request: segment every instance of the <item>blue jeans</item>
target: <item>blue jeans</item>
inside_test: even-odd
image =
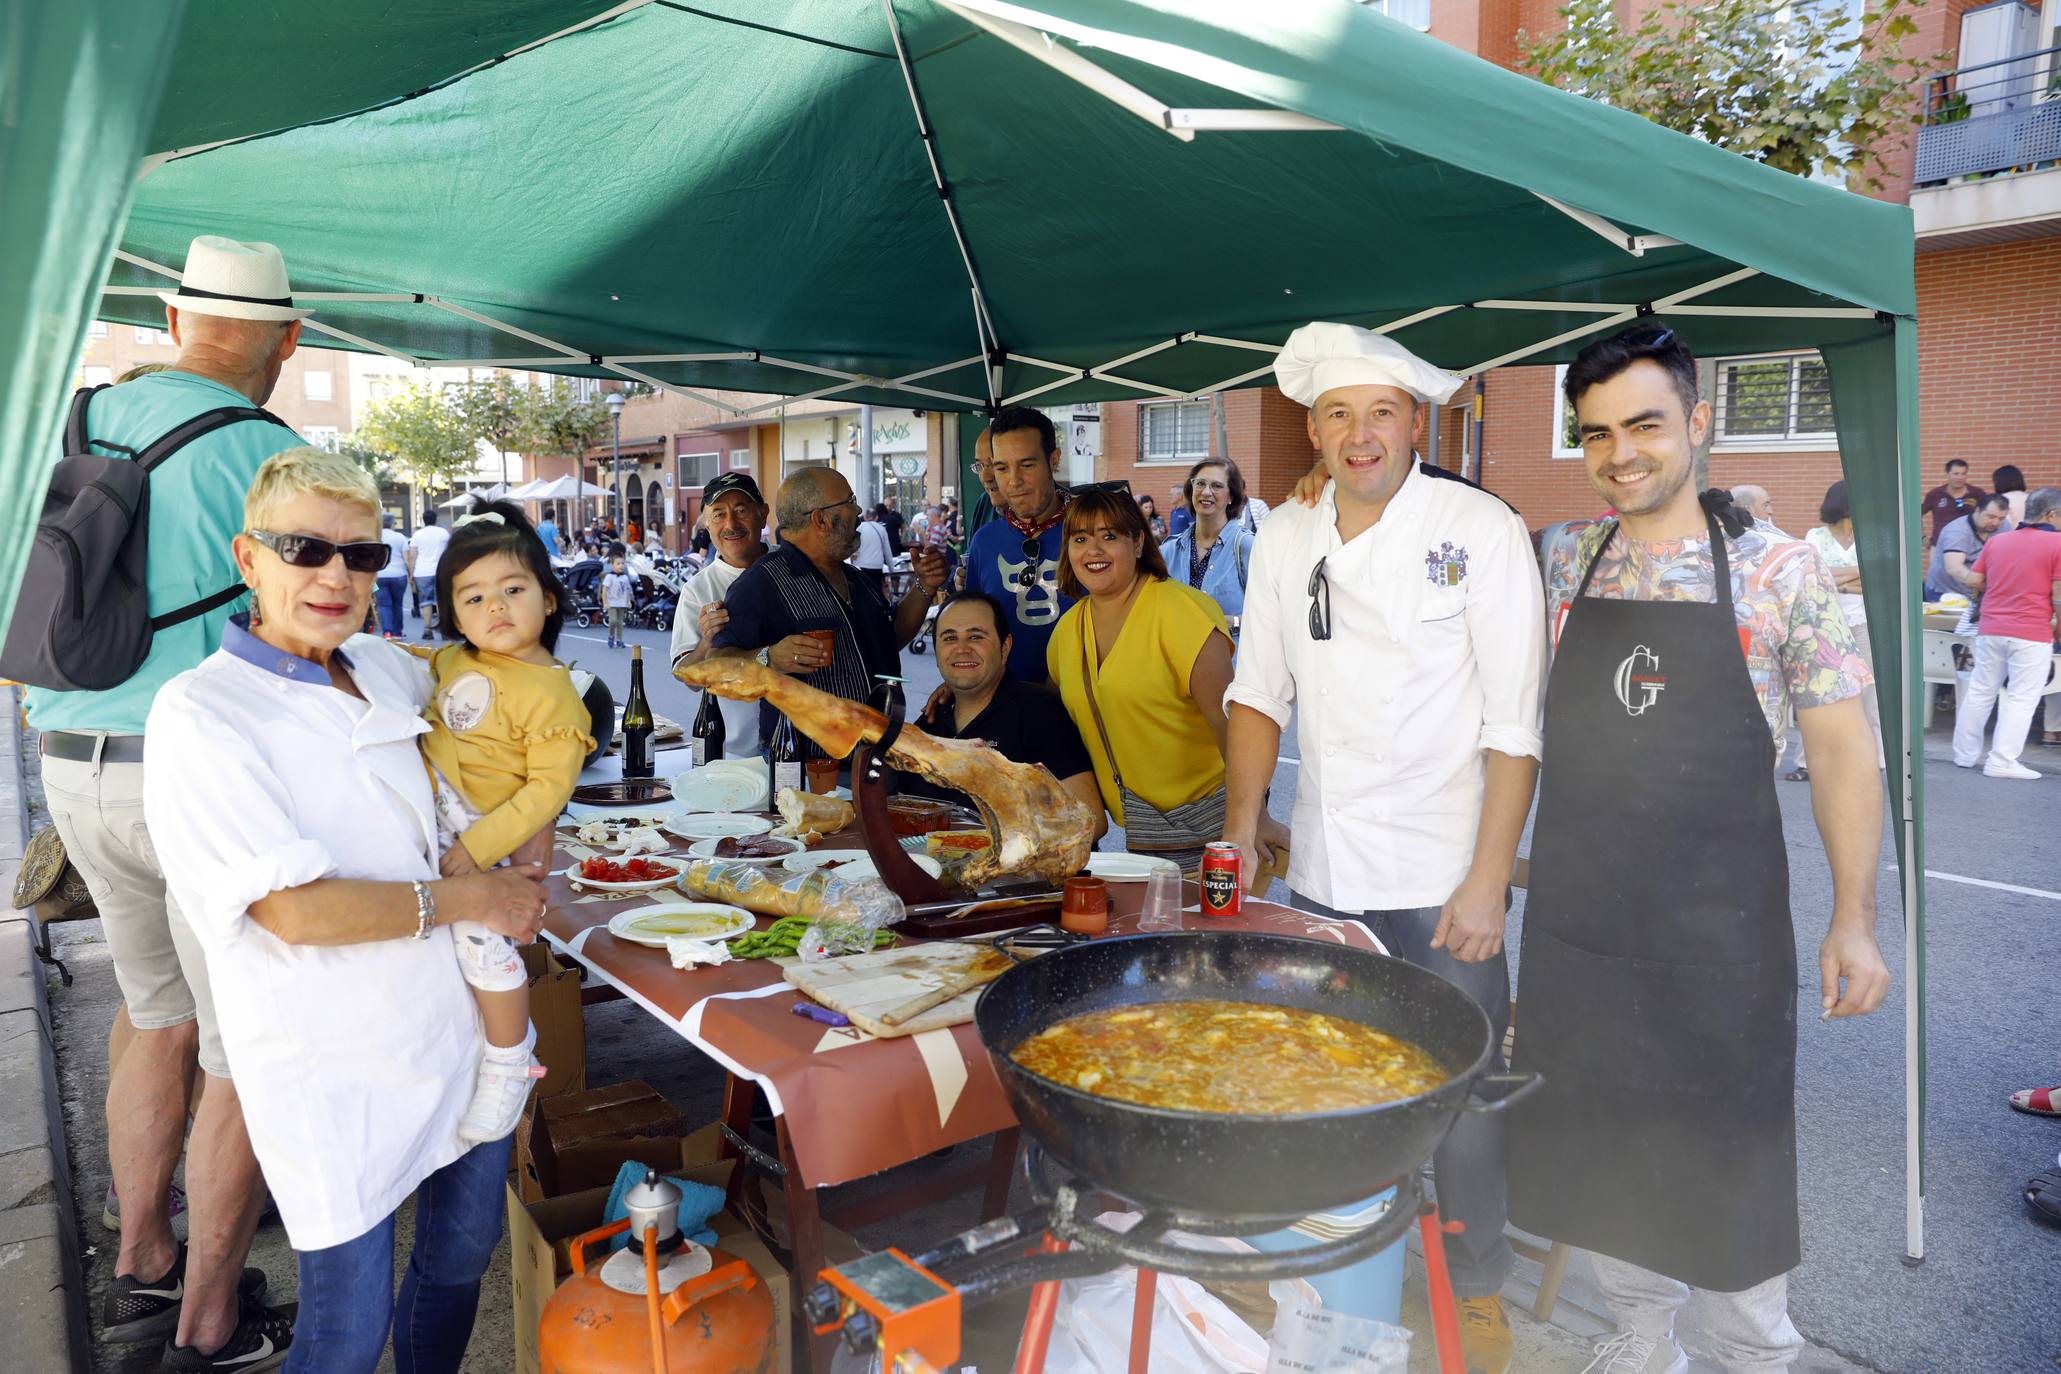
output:
[[[300,1297],[293,1344],[284,1365],[284,1374],[374,1374],[391,1330],[396,1374],[456,1374],[472,1332],[482,1278],[501,1236],[512,1136],[478,1146],[426,1179],[417,1190],[413,1250],[396,1299],[393,1281],[394,1216],[390,1215],[358,1238],[326,1249],[298,1252]]]
[[[429,633],[436,620],[436,578],[432,576],[419,576],[414,578],[421,617],[423,621],[425,636]]]
[[[381,631],[386,634],[405,635],[407,577],[378,577],[375,582],[375,605]]]
[[[1433,1176],[1443,1220],[1464,1222],[1465,1231],[1447,1239],[1445,1248],[1453,1290],[1460,1299],[1498,1294],[1515,1260],[1504,1233],[1508,1218],[1502,1117],[1498,1114],[1462,1113],[1433,1157]],[[1297,893],[1291,893],[1292,907],[1366,925],[1391,953],[1438,975],[1465,991],[1488,1016],[1494,1036],[1490,1072],[1505,1068],[1500,1048],[1509,1022],[1511,996],[1506,953],[1478,963],[1463,963],[1445,950],[1429,948],[1441,914],[1441,907],[1356,913],[1333,910]]]

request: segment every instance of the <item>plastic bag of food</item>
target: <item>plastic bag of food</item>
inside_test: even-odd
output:
[[[1298,1302],[1278,1304],[1265,1374],[1407,1374],[1411,1333],[1406,1329],[1365,1317]]]
[[[832,880],[839,889],[839,901],[820,915],[804,934],[797,951],[804,963],[874,950],[882,929],[903,919],[907,910],[901,899],[878,878],[855,880]]]

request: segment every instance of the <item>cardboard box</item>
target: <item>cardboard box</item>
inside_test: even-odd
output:
[[[515,1367],[517,1374],[541,1374],[537,1338],[543,1310],[559,1284],[570,1275],[570,1240],[601,1225],[609,1189],[602,1187],[538,1201],[525,1201],[511,1186],[507,1200],[510,1235]],[[776,1332],[776,1370],[793,1370],[794,1290],[787,1271],[741,1220],[725,1212],[711,1222],[719,1237],[718,1247],[747,1262],[766,1285],[774,1305]],[[668,1169],[673,1176],[724,1188],[736,1161],[683,1162],[678,1169]],[[823,1229],[825,1253],[831,1263],[840,1263],[864,1253],[850,1237],[826,1225]],[[701,1149],[706,1132],[676,1142],[682,1154]]]
[[[531,1123],[518,1134],[516,1158],[520,1192],[530,1202],[611,1185],[622,1163],[631,1160],[678,1160],[682,1139],[699,1139],[701,1153],[686,1163],[708,1162],[716,1158],[718,1139],[713,1126],[691,1135],[680,1111],[640,1079],[620,1084],[544,1099],[538,1103]]]
[[[548,1072],[533,1094],[533,1099],[577,1092],[585,1087],[585,1044],[581,984],[577,971],[560,964],[542,941],[521,948],[527,976],[531,1019],[537,1034],[535,1053]]]

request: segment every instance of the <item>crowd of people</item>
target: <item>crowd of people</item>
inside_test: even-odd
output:
[[[1797,1264],[1793,1069],[1798,985],[1785,865],[1738,869],[1738,853],[1784,854],[1773,767],[1793,717],[1834,884],[1817,994],[1827,1017],[1875,1011],[1889,980],[1872,932],[1883,784],[1851,503],[1835,485],[1806,539],[1781,533],[1764,491],[1697,492],[1691,457],[1712,422],[1688,348],[1654,321],[1586,347],[1564,378],[1589,480],[1609,514],[1534,545],[1521,517],[1496,495],[1416,456],[1428,413],[1461,383],[1380,333],[1318,321],[1293,332],[1275,365],[1318,458],[1291,498],[1269,514],[1228,457],[1195,463],[1162,516],[1121,484],[1063,485],[1057,432],[1042,410],[1001,407],[976,442],[974,473],[997,517],[966,533],[956,504],[868,511],[834,467],[795,470],[768,499],[748,473],[724,472],[704,486],[694,535],[707,557],[683,586],[671,629],[673,666],[737,656],[850,700],[871,701],[928,624],[945,684],[919,712],[925,728],[1043,766],[1125,847],[1192,867],[1210,841],[1235,843],[1251,876],[1282,869],[1296,908],[1367,925],[1391,952],[1444,976],[1476,1001],[1502,1045],[1513,992],[1503,938],[1516,853],[1536,795],[1516,1058],[1546,1083],[1520,1110],[1462,1117],[1434,1158],[1470,1365],[1497,1374],[1510,1365],[1505,1222],[1589,1249],[1617,1322],[1594,1367],[1616,1374],[1679,1373],[1678,1319],[1695,1296],[1708,1336],[1737,1368],[1780,1367],[1802,1346],[1786,1312],[1786,1275]],[[364,472],[270,422],[237,422],[153,480],[148,571],[154,600],[183,603],[230,571],[250,596],[167,628],[119,688],[30,693],[56,825],[99,903],[126,1004],[107,1105],[121,1244],[102,1322],[111,1340],[165,1340],[168,1369],[374,1369],[390,1339],[397,1368],[455,1370],[498,1230],[510,1130],[535,1068],[517,947],[539,929],[551,828],[594,741],[588,713],[553,649],[570,604],[552,556],[615,534],[606,523],[573,539],[503,503],[400,537]],[[210,408],[264,403],[300,330],[276,249],[203,238],[166,310],[179,361],[93,398],[93,442],[127,450]],[[1956,762],[1976,763],[1990,698],[2002,703],[1986,767],[2011,777],[2025,683],[2052,643],[2061,490],[2027,493],[2021,521],[1948,472],[1937,571],[1981,597],[1976,675],[1955,734]],[[268,1192],[301,1266],[298,1313],[273,1305],[241,1265]],[[727,754],[758,755],[778,724],[772,705],[723,701]],[[1284,729],[1300,742],[1290,826],[1269,815]],[[385,637],[411,590],[425,605],[424,647]],[[415,1250],[395,1291],[394,1216],[414,1196]],[[185,1144],[189,1242],[170,1230],[171,1176]]]

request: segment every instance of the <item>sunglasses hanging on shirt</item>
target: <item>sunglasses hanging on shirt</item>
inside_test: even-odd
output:
[[[389,562],[392,550],[383,542],[365,542],[340,544],[314,536],[295,534],[280,534],[263,530],[250,530],[250,536],[291,566],[302,568],[322,568],[340,553],[347,571],[360,574],[380,571]]]
[[[1036,587],[1042,579],[1042,551],[1041,542],[1038,537],[1026,537],[1022,544],[1021,552],[1026,564],[1017,579],[1020,586],[1027,591]]]
[[[1307,591],[1311,599],[1308,621],[1309,631],[1312,639],[1318,641],[1328,641],[1331,636],[1331,608],[1325,558],[1320,558],[1312,571]]]

